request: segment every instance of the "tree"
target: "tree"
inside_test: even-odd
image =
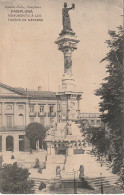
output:
[[[80,121],[82,131],[83,135],[85,138],[86,143],[88,143],[92,144],[92,150],[91,152],[100,159],[100,157],[103,157],[107,155],[107,152],[110,145],[109,139],[107,135],[106,136],[105,128],[103,126],[99,127],[94,127],[89,124],[88,121],[82,121],[84,120]]]
[[[124,94],[123,83],[124,78],[123,75],[123,42],[123,32],[122,27],[118,27],[118,32],[113,31],[109,31],[109,36],[110,34],[111,39],[106,41],[107,45],[108,45],[109,51],[106,56],[101,62],[106,62],[107,64],[106,68],[107,76],[104,80],[104,81],[101,85],[100,89],[96,90],[96,91],[95,95],[100,96],[101,101],[99,105],[100,106],[100,110],[102,113],[101,118],[103,122],[107,124],[109,128],[108,137],[110,144],[108,149],[108,153],[112,156],[113,164],[113,172],[116,173],[120,172],[121,164],[122,166],[122,151],[123,139],[122,135],[123,125],[123,110],[122,106],[123,102],[123,92]]]
[[[42,125],[42,124],[35,122],[34,123],[30,123],[26,128],[26,136],[29,138],[31,147],[32,149],[36,149],[36,143],[38,140],[42,140],[43,141],[45,137],[46,131],[46,130]]]
[[[32,189],[34,186],[34,182],[33,180],[29,180],[29,176],[30,174],[27,168],[23,169],[23,168],[17,166],[17,163],[12,164],[14,165],[8,164],[4,164],[4,165],[0,167],[0,172],[2,177],[1,182],[1,193],[18,194],[30,194],[34,193],[34,190]]]

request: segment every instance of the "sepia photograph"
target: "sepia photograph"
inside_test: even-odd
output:
[[[0,194],[124,194],[124,0],[14,0],[0,0]]]

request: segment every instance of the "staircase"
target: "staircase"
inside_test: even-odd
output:
[[[46,194],[50,193],[49,191],[49,187],[50,183],[58,181],[58,178],[57,180],[53,179],[52,180],[36,178],[29,178],[35,181],[35,187],[34,185],[35,194],[42,194],[40,193]],[[114,176],[108,177],[103,177],[102,179],[103,189],[104,193],[108,193],[109,192],[110,194],[110,189],[113,190],[113,194],[115,191],[116,193],[115,186],[117,179],[117,177],[113,175]],[[85,182],[86,180],[90,186],[91,185],[94,188],[96,192],[100,193],[101,185],[101,178],[99,177],[97,178],[85,178]],[[74,184],[74,180],[70,179],[70,180],[69,179],[65,180],[61,180],[62,184],[63,182],[64,188],[71,188],[69,189],[73,188]],[[82,189],[82,185],[80,180],[78,179],[76,179],[76,183],[77,189]],[[45,188],[40,191],[39,188],[39,187],[41,183],[41,181],[45,183],[46,184],[46,188]]]
[[[88,184],[92,186],[96,191],[101,189],[101,180],[102,182],[103,189],[106,193],[108,189],[109,192],[111,187],[113,190],[116,186],[117,180],[120,178],[116,175],[113,175],[111,176],[104,177],[100,178],[102,177],[90,178],[85,178],[85,179],[88,183]]]
[[[51,155],[49,156],[48,154],[47,158],[46,169],[45,168],[42,172],[41,178],[46,179],[54,179],[58,178],[56,176],[56,167],[59,166],[60,166],[61,169],[63,169],[65,157],[64,155]]]
[[[41,192],[43,192],[44,193],[47,189],[48,184],[49,186],[49,180],[45,180],[38,178],[29,178],[35,182],[34,191],[35,189],[35,194],[41,194]],[[42,181],[43,182],[46,184],[46,188],[42,189],[42,191],[40,189],[39,191],[39,187]]]
[[[65,157],[64,155],[48,155],[47,158],[46,169],[42,169],[42,175],[40,172],[39,174],[37,169],[30,169],[31,173],[30,178],[34,180],[35,182],[35,193],[40,194],[41,192],[46,193],[46,190],[48,194],[48,188],[50,184],[50,182],[52,182],[59,179],[56,175],[56,167],[60,165],[61,171],[61,181],[65,183],[65,186],[67,182],[67,188],[69,185],[73,185],[74,173],[75,170],[75,177],[76,181],[80,184],[79,177],[79,169],[80,165],[84,164],[84,169],[85,179],[88,183],[88,184],[92,186],[95,190],[100,192],[101,184],[101,180],[100,173],[103,173],[102,180],[103,188],[105,192],[111,188],[112,188],[113,190],[116,185],[116,183],[119,178],[117,175],[113,175],[110,171],[106,170],[107,167],[103,165],[102,168],[99,163],[99,162],[94,159],[91,155],[85,154],[84,155],[80,155],[68,156],[67,159],[65,166],[65,169],[63,170],[64,165]],[[45,183],[47,187],[41,191],[39,191],[39,187],[42,180]]]

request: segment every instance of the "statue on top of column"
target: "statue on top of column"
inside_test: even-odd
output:
[[[67,3],[64,3],[64,8],[62,9],[63,23],[63,31],[72,31],[71,27],[71,23],[69,13],[68,14],[69,10],[76,8],[75,7],[75,3],[74,5],[73,3],[71,8],[67,8]]]

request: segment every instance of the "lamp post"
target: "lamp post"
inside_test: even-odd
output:
[[[101,183],[101,194],[104,194],[103,188],[102,177],[102,173],[100,173]]]
[[[76,182],[75,177],[75,172],[73,168],[74,178],[74,194],[77,194]]]

